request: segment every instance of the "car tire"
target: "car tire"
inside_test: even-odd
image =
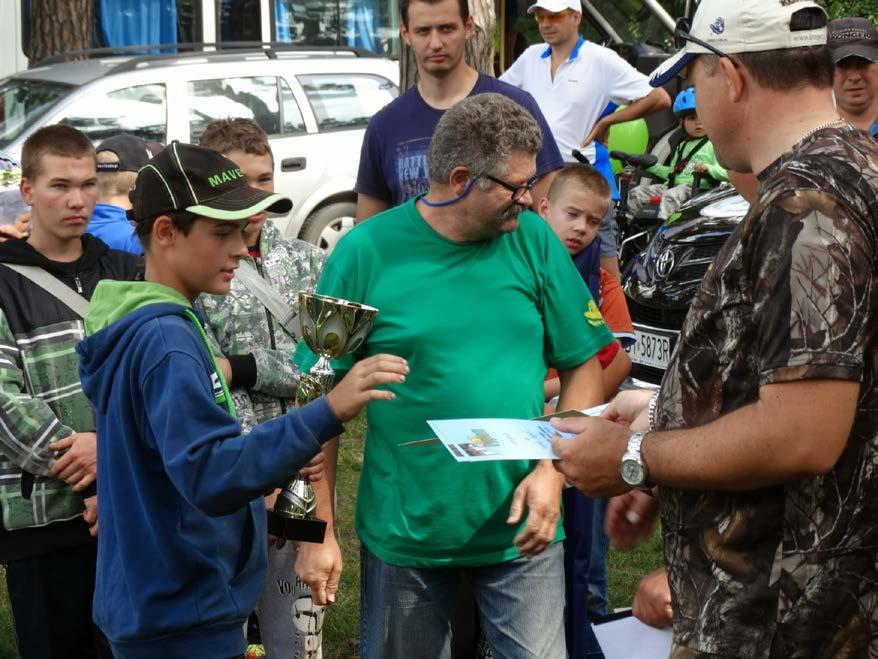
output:
[[[356,215],[356,202],[335,202],[327,205],[316,210],[306,219],[301,228],[299,237],[303,240],[310,242],[330,252],[344,235],[354,226]]]

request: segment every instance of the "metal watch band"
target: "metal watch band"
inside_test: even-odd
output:
[[[641,446],[645,437],[649,432],[640,431],[632,434],[629,438],[627,446],[627,453],[631,453],[636,455],[638,460],[642,463],[641,450]]]
[[[657,390],[651,397],[648,406],[648,429],[651,433],[656,430],[656,420],[657,404],[659,393]]]
[[[623,464],[626,459],[632,459],[639,463],[643,470],[644,479],[641,484],[637,485],[632,484],[635,488],[645,492],[649,490],[649,470],[643,457],[641,451],[642,445],[645,439],[650,433],[649,431],[639,431],[632,434],[629,438],[625,454],[623,456]]]

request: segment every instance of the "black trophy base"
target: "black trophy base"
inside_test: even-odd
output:
[[[316,518],[312,519],[296,519],[277,514],[272,510],[267,510],[268,533],[287,540],[315,543],[324,543],[327,522]]]

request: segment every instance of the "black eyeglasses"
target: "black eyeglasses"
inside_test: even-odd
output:
[[[738,65],[733,58],[702,40],[694,36],[690,33],[691,27],[691,19],[687,17],[682,17],[676,20],[674,35],[674,45],[677,50],[682,50],[688,41],[704,48],[721,58],[728,58],[734,65]]]
[[[540,176],[536,174],[521,185],[512,185],[500,179],[484,173],[482,173],[475,178],[483,178],[489,180],[498,185],[512,192],[511,202],[518,203],[534,187],[539,180]]]

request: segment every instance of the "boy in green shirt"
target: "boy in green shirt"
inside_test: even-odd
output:
[[[728,180],[727,171],[717,162],[713,146],[698,119],[694,89],[690,87],[679,94],[675,100],[673,110],[686,136],[677,144],[668,165],[654,165],[646,170],[662,179],[664,182],[634,187],[629,191],[628,204],[630,213],[635,213],[655,196],[661,196],[659,217],[665,219],[678,209],[684,201],[698,192],[692,189],[697,175],[700,179],[699,189],[706,190]]]

